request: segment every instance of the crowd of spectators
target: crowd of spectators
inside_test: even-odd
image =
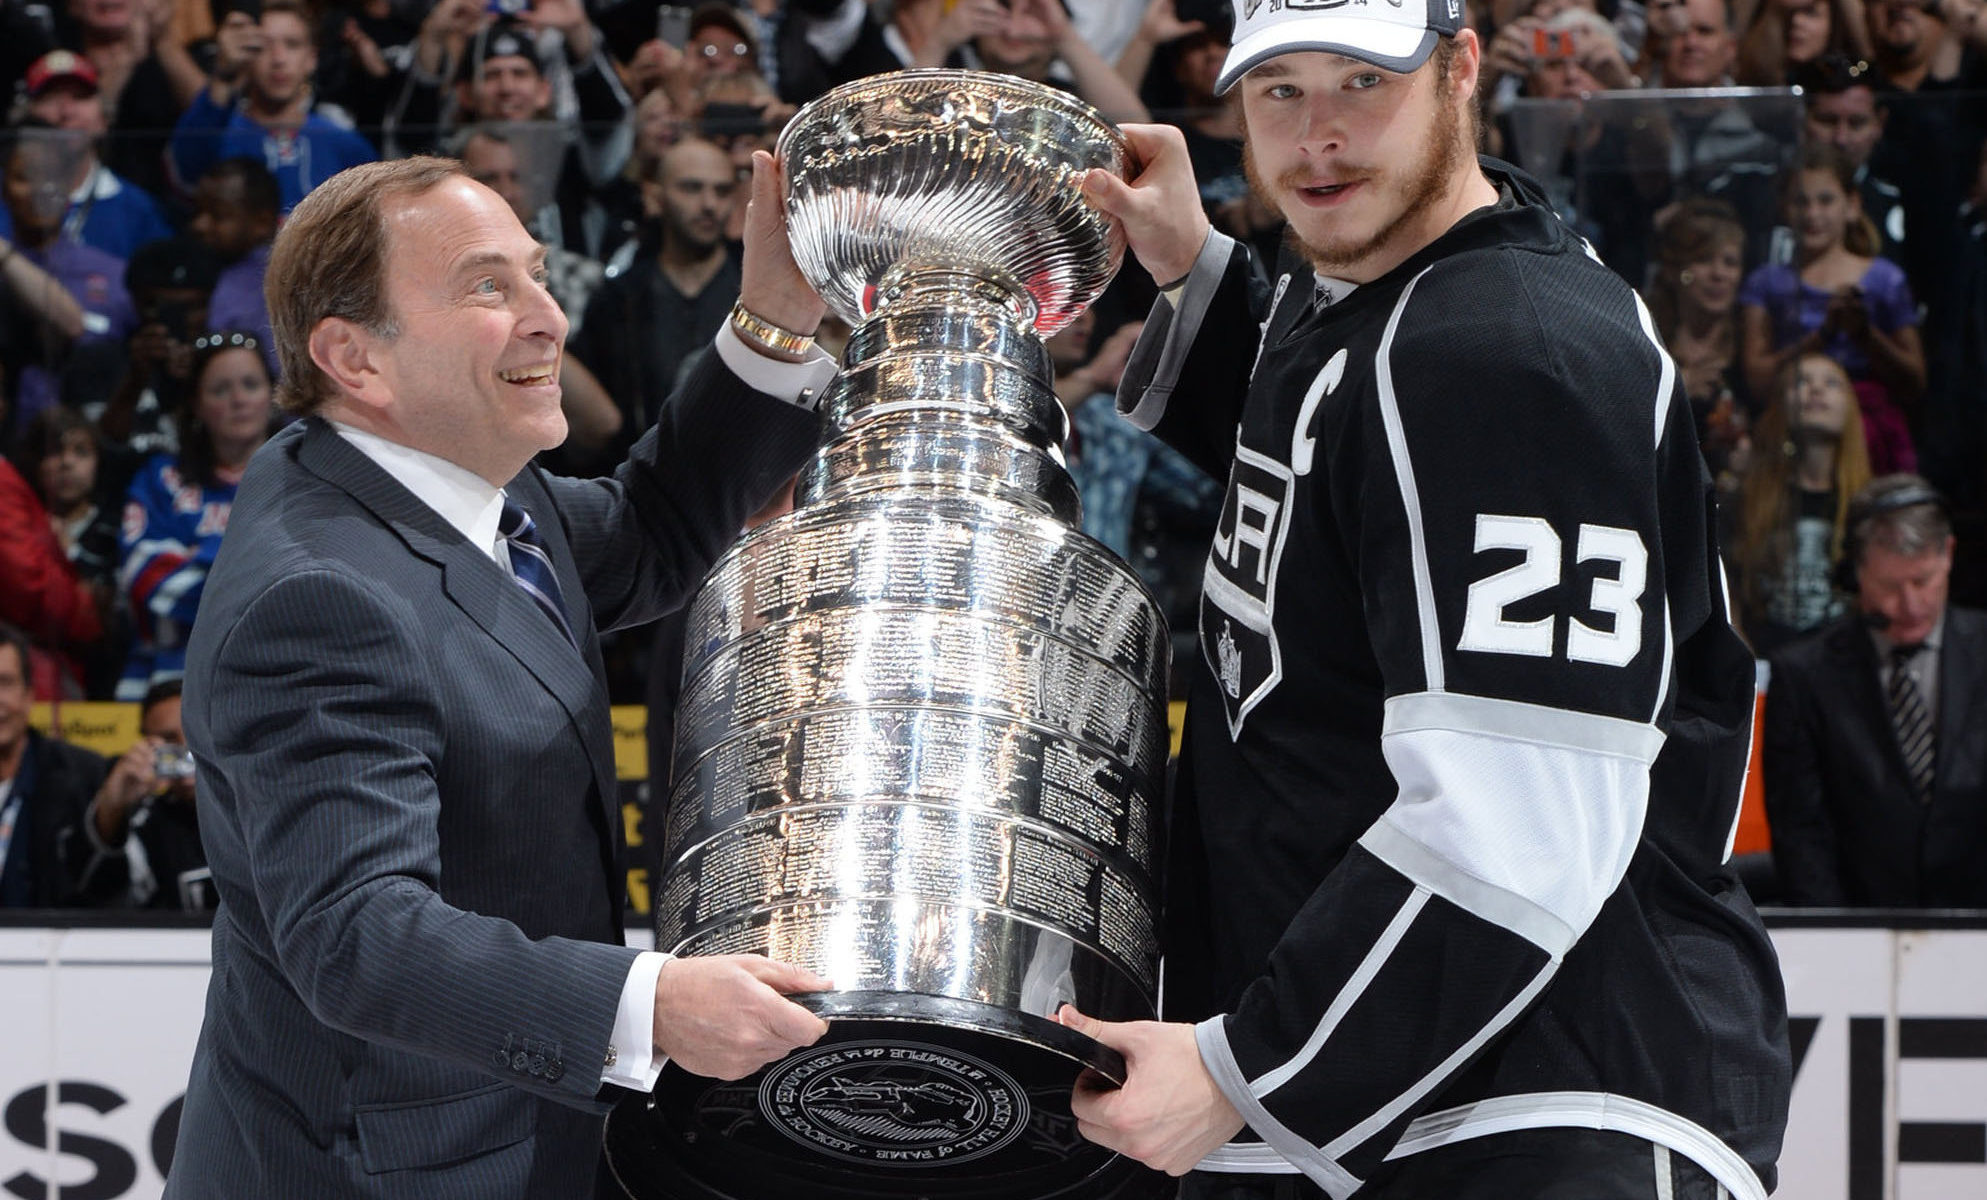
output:
[[[1234,17],[1228,0],[716,0],[686,7],[627,0],[5,0],[0,9],[0,86],[10,103],[0,158],[0,620],[23,632],[21,685],[39,699],[142,699],[173,683],[243,465],[280,419],[262,279],[275,231],[301,196],[341,168],[385,154],[458,156],[548,248],[549,286],[573,322],[563,381],[572,438],[546,464],[573,475],[605,471],[647,424],[736,299],[744,171],[798,107],[845,81],[900,68],[947,65],[1007,71],[1074,91],[1117,121],[1170,121],[1184,132],[1211,220],[1275,261],[1281,222],[1250,190],[1238,104],[1212,94]],[[1958,538],[1954,585],[1960,598],[1980,596],[1987,451],[1987,0],[1467,0],[1484,49],[1484,148],[1531,171],[1604,260],[1642,292],[1688,392],[1718,491],[1736,609],[1761,656],[1854,609],[1838,568],[1850,500],[1871,477],[1916,470],[1945,492]],[[1071,454],[1093,534],[1136,564],[1186,632],[1221,487],[1110,416],[1109,395],[1152,288],[1127,270],[1084,323],[1053,346],[1074,431]],[[609,647],[614,698],[640,701],[652,656],[640,634]],[[108,838],[119,822],[100,810],[87,825]]]

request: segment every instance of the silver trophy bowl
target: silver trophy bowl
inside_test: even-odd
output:
[[[1121,1081],[1122,1060],[1054,1019],[1064,1002],[1111,1021],[1153,1018],[1168,634],[1158,606],[1130,567],[1076,529],[1080,505],[1061,453],[1068,428],[1043,342],[1100,294],[1124,255],[1123,232],[1081,199],[1080,178],[1092,167],[1127,173],[1127,145],[1103,117],[1065,93],[1004,75],[914,70],[836,88],[798,113],[780,138],[794,257],[822,297],[855,328],[840,375],[821,401],[825,442],[796,482],[794,511],[747,534],[714,567],[686,616],[684,679],[655,903],[656,947],[681,955],[765,953],[833,979],[836,991],[795,998],[830,1022],[825,1039],[740,1083],[715,1083],[669,1068],[654,1095],[617,1109],[608,1137],[610,1163],[634,1196],[1089,1197],[1136,1192],[1143,1176],[1077,1135],[1067,1100],[1081,1070]]]

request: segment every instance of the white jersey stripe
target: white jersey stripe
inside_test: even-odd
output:
[[[1654,408],[1653,445],[1660,445],[1664,436],[1668,410],[1672,399],[1676,376],[1676,365],[1655,331],[1652,315],[1639,294],[1630,291],[1641,328],[1658,357],[1660,367],[1658,388]]]
[[[1527,986],[1515,996],[1472,1037],[1398,1096],[1323,1148],[1325,1157],[1337,1160],[1372,1138],[1420,1102],[1430,1093],[1445,1082],[1484,1046],[1527,1009],[1556,973],[1558,962],[1547,963]]]
[[[1304,1045],[1292,1058],[1251,1082],[1250,1091],[1258,1098],[1266,1097],[1310,1064],[1346,1014],[1371,983],[1430,899],[1430,891],[1416,887],[1328,1007]]]
[[[1521,1129],[1571,1127],[1624,1132],[1664,1146],[1699,1165],[1739,1200],[1766,1200],[1766,1193],[1756,1174],[1741,1156],[1703,1126],[1653,1104],[1617,1094],[1569,1091],[1496,1097],[1424,1115],[1414,1120],[1387,1157],[1389,1161],[1475,1137]]]
[[[1426,268],[1405,286],[1385,326],[1374,358],[1377,393],[1390,452],[1401,493],[1409,531],[1412,565],[1421,629],[1426,691],[1435,692],[1445,691],[1445,670],[1441,655],[1441,639],[1435,604],[1420,502],[1405,439],[1404,427],[1393,383],[1390,352],[1403,312],[1418,283],[1430,268]]]

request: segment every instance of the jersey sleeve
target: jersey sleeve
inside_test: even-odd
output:
[[[1602,269],[1563,263],[1551,274],[1506,254],[1446,260],[1413,279],[1395,305],[1375,354],[1372,401],[1359,418],[1357,468],[1335,473],[1328,502],[1355,558],[1370,635],[1386,689],[1382,750],[1398,789],[1391,805],[1320,884],[1271,953],[1268,972],[1246,990],[1234,1011],[1198,1026],[1199,1046],[1212,1074],[1261,1139],[1337,1198],[1353,1192],[1445,1084],[1528,1009],[1621,880],[1642,836],[1653,761],[1662,745],[1672,656],[1664,542],[1665,440],[1690,437],[1687,406],[1641,302]]]
[[[1234,449],[1235,433],[1269,311],[1260,273],[1249,249],[1217,231],[1211,231],[1184,285],[1157,300],[1126,366],[1118,391],[1118,411],[1132,424],[1152,432],[1214,478],[1224,478]]]

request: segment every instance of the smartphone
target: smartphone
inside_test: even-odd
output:
[[[686,44],[690,30],[691,11],[688,7],[676,5],[664,5],[659,8],[657,16],[657,38],[665,44],[680,49]]]
[[[502,17],[516,17],[528,11],[531,6],[531,0],[486,0],[486,11],[495,16]]]
[[[1534,57],[1541,60],[1573,58],[1575,53],[1572,31],[1539,29],[1534,31],[1533,48]]]

